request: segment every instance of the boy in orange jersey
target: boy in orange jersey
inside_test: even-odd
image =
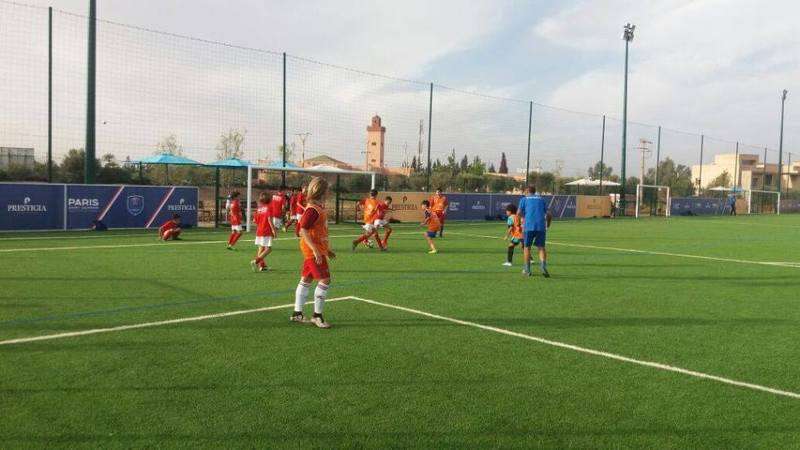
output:
[[[504,238],[509,242],[507,249],[507,260],[502,266],[512,266],[512,261],[515,248],[522,242],[523,235],[522,230],[522,220],[517,214],[517,206],[513,204],[509,204],[506,208],[507,218],[507,231]]]
[[[364,230],[363,234],[357,239],[352,242],[352,250],[354,251],[360,243],[367,243],[368,246],[370,237],[374,236],[380,248],[383,249],[382,243],[377,236],[374,223],[376,219],[378,204],[381,202],[377,199],[378,191],[373,189],[371,190],[368,198],[364,199],[363,203],[364,219],[364,224],[362,227]]]
[[[337,255],[330,249],[328,236],[327,217],[323,203],[328,189],[328,183],[323,178],[315,177],[310,182],[307,189],[307,201],[306,208],[297,227],[297,233],[300,238],[300,248],[304,258],[301,274],[301,278],[296,290],[294,314],[289,319],[294,322],[306,322],[303,310],[313,280],[319,281],[314,293],[314,312],[310,322],[318,327],[325,329],[330,328],[330,324],[323,319],[323,310],[331,280],[328,262],[329,258],[333,259]]]
[[[173,240],[180,240],[179,236],[182,230],[180,229],[181,216],[177,214],[174,214],[171,219],[162,224],[159,230],[159,239],[164,241]]]
[[[422,202],[424,219],[420,226],[427,226],[427,230],[425,234],[426,241],[427,241],[430,248],[429,254],[437,254],[438,252],[432,240],[436,238],[437,234],[441,227],[441,223],[437,215],[431,210],[430,203],[427,199]]]
[[[267,194],[262,192],[259,196],[257,209],[254,217],[254,221],[256,225],[256,233],[255,244],[258,248],[256,258],[251,261],[251,266],[254,272],[266,272],[268,268],[265,261],[265,257],[272,252],[272,241],[275,234],[275,230],[272,222],[269,208],[270,198]]]
[[[230,199],[227,206],[228,214],[228,219],[231,226],[231,233],[228,240],[227,247],[228,250],[233,250],[236,243],[240,238],[243,230],[242,223],[242,212],[239,197],[239,191],[235,191],[230,194]]]
[[[439,237],[443,237],[443,231],[446,215],[447,209],[449,205],[449,202],[446,196],[443,195],[441,188],[437,188],[434,195],[430,197],[429,201],[432,212],[436,214],[439,219],[440,224],[439,233]]]

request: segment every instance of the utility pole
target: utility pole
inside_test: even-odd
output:
[[[305,167],[305,147],[306,139],[313,134],[309,132],[306,132],[302,133],[295,133],[295,136],[299,137],[299,138],[301,142],[301,167]]]
[[[85,146],[84,179],[84,184],[91,184],[95,183],[96,151],[96,54],[96,21],[97,15],[96,0],[90,0],[89,5],[88,51],[87,58],[87,93],[86,126]]]
[[[640,161],[640,184],[645,184],[644,181],[646,166],[646,158],[652,153],[648,146],[648,145],[652,145],[652,142],[640,137],[638,151],[639,149],[641,154]]]
[[[632,42],[634,38],[635,25],[629,23],[624,26],[623,40],[625,41],[625,62],[624,81],[623,104],[623,117],[622,140],[621,173],[620,198],[620,213],[624,217],[627,205],[625,197],[626,181],[626,158],[627,136],[627,113],[628,81],[629,47],[630,42]]]

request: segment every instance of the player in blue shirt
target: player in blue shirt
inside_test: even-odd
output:
[[[547,255],[545,247],[546,237],[546,231],[550,226],[552,217],[548,210],[547,202],[540,196],[536,194],[536,190],[534,186],[528,186],[526,190],[526,195],[520,201],[518,208],[518,215],[523,218],[523,231],[524,265],[523,274],[527,276],[531,276],[531,246],[535,245],[538,250],[541,271],[545,278],[549,278],[550,275],[547,269]]]

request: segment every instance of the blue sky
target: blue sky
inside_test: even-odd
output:
[[[723,139],[707,141],[709,153],[731,151],[734,140],[754,145],[748,151],[777,146],[780,89],[790,89],[785,148],[800,150],[800,108],[793,107],[794,93],[800,95],[800,39],[794,19],[800,16],[800,1],[771,0],[768,7],[756,0],[686,0],[448,1],[260,1],[100,0],[100,16],[108,20],[258,48],[280,51],[329,63],[504,97],[511,97],[598,115],[580,116],[543,109],[535,114],[537,151],[545,168],[552,168],[562,159],[569,172],[579,173],[594,158],[600,114],[621,117],[623,46],[621,26],[629,21],[638,25],[631,51],[630,120]],[[395,131],[402,118],[405,132],[393,135],[395,148],[416,142],[411,130],[419,115],[415,108],[395,112]],[[672,146],[668,152],[690,164],[697,138],[676,133],[665,138]],[[442,97],[443,104],[465,114],[464,123],[490,122],[493,105],[483,104],[485,115]],[[481,139],[477,131],[472,139],[440,139],[436,151],[441,155],[454,146],[457,151],[490,152],[465,141]],[[31,3],[86,14],[86,0],[27,0]],[[498,138],[507,128],[482,126],[474,125],[498,136],[495,147],[520,149],[518,143]],[[619,124],[610,123],[607,132],[609,149],[619,148]],[[632,147],[639,138],[654,139],[654,128],[631,129]],[[330,137],[320,147],[346,146],[349,137]],[[498,120],[516,120],[519,107],[514,114],[498,114]]]

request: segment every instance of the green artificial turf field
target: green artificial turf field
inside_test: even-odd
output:
[[[340,257],[332,263],[333,285],[325,316],[334,326],[329,331],[288,322],[301,261],[296,242],[285,233],[270,257],[271,273],[253,273],[248,265],[255,248],[245,235],[234,253],[224,250],[225,232],[187,231],[182,242],[156,243],[154,235],[137,232],[13,234],[0,236],[0,447],[246,447],[556,447],[787,448],[800,446],[800,215],[731,218],[679,218],[652,220],[598,220],[555,222],[549,236],[551,279],[521,277],[519,252],[511,269],[501,266],[506,254],[501,223],[448,224],[438,255],[427,255],[421,228],[398,226],[386,254],[363,248],[351,254],[348,243],[359,230],[354,226],[331,227],[333,245]],[[35,341],[26,338],[138,324],[151,326]],[[200,320],[160,323],[202,316]]]

